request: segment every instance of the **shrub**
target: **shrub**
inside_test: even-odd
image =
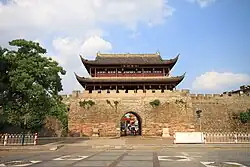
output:
[[[154,108],[160,106],[160,100],[156,99],[155,100],[150,102],[149,104]]]
[[[244,123],[246,123],[250,121],[250,109],[249,109],[245,112],[241,112],[239,117],[241,122]]]
[[[95,106],[95,102],[91,100],[87,100],[87,102],[85,99],[84,101],[80,101],[79,104],[81,107],[86,108],[87,107],[88,108],[93,106],[94,104]]]

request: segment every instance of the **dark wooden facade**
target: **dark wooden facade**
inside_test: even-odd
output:
[[[90,91],[95,90],[111,90],[115,89],[118,93],[120,89],[121,90],[136,90],[140,89],[142,90],[151,89],[172,90],[184,79],[184,75],[175,77],[170,77],[169,73],[178,60],[179,55],[173,59],[167,60],[163,60],[159,54],[160,53],[152,54],[104,54],[98,53],[95,60],[86,60],[80,56],[81,60],[91,77],[92,78],[87,78],[76,76],[78,81],[85,89]]]

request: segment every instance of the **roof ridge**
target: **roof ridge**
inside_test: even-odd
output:
[[[157,53],[147,53],[149,54],[141,53],[97,53],[97,56],[100,57],[159,57],[161,56]]]

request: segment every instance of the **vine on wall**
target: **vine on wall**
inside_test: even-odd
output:
[[[150,102],[148,103],[154,108],[160,106],[160,100],[156,99]]]
[[[80,101],[79,104],[81,107],[86,108],[88,109],[94,105],[95,105],[95,102],[91,100],[83,100],[85,101]]]
[[[250,109],[247,109],[249,110],[245,112],[241,112],[239,115],[239,118],[242,123],[244,124],[250,122]]]
[[[111,101],[107,99],[106,102],[106,103],[112,107],[113,109],[114,107],[111,102]],[[112,103],[114,103],[116,111],[117,111],[117,107],[119,103],[119,101],[115,101]]]

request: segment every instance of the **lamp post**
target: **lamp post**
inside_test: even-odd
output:
[[[201,116],[202,110],[198,110],[196,111],[197,117],[199,120],[200,132],[201,130]]]

